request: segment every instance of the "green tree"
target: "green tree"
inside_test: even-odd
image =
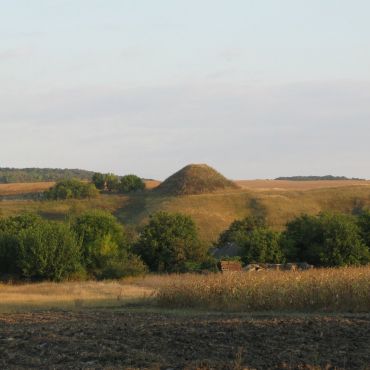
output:
[[[251,230],[245,238],[240,241],[242,249],[242,257],[245,263],[281,263],[285,261],[284,255],[281,249],[280,242],[280,234],[265,227],[258,227],[258,228]]]
[[[362,212],[358,218],[358,227],[359,225],[361,235],[364,241],[368,248],[370,248],[370,210],[366,210]]]
[[[0,273],[13,274],[19,275],[21,272],[18,266],[19,246],[19,236],[22,231],[29,228],[34,228],[41,224],[42,220],[39,216],[32,214],[26,214],[0,219]]]
[[[78,270],[80,259],[80,248],[75,236],[67,225],[45,221],[35,227],[27,228],[20,233],[19,240],[19,251],[17,263],[21,272],[24,277],[38,279],[44,279],[60,281],[67,277],[72,273]]]
[[[237,245],[241,245],[243,241],[247,238],[250,233],[257,228],[264,227],[266,226],[265,219],[261,217],[255,217],[247,217],[241,220],[236,220],[230,225],[228,229],[221,233],[218,242],[218,246],[223,246],[230,243],[233,243]]]
[[[93,178],[92,176],[92,181],[97,189],[102,190],[106,189],[105,188],[106,182],[105,175],[104,175],[101,173],[94,173]]]
[[[45,192],[45,199],[56,200],[77,199],[92,198],[98,196],[98,191],[94,184],[84,182],[74,179],[70,180],[63,180],[58,182],[50,189]]]
[[[127,175],[122,177],[118,186],[118,190],[122,193],[126,193],[140,191],[145,189],[145,184],[141,178],[135,175]]]
[[[115,190],[117,190],[119,182],[119,177],[111,173],[107,173],[109,174],[105,175],[105,179],[107,190],[111,192]]]
[[[136,248],[139,254],[152,271],[157,271],[178,272],[186,270],[186,263],[202,261],[204,255],[198,238],[197,231],[194,221],[189,216],[177,213],[173,214],[165,212],[159,212],[150,216],[149,222],[143,229],[140,235]]]
[[[82,243],[82,262],[88,271],[94,274],[98,274],[110,260],[118,258],[123,250],[128,250],[127,242],[123,226],[118,222],[114,216],[107,212],[99,210],[94,210],[83,213],[72,220],[72,228]]]
[[[292,260],[304,261],[315,265],[328,266],[336,266],[357,265],[366,263],[370,261],[370,256],[369,251],[362,239],[358,225],[353,217],[341,214],[323,213],[316,217],[304,215],[297,218],[288,223],[284,236],[284,248]]]

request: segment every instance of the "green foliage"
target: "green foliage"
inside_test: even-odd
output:
[[[118,185],[118,191],[122,193],[126,193],[140,191],[145,189],[145,184],[141,178],[135,175],[130,174],[132,175],[127,175],[122,177],[119,184]]]
[[[64,179],[71,179],[75,178],[81,180],[85,180],[90,181],[92,177],[93,173],[89,171],[82,170],[76,169],[61,169],[39,168],[13,169],[15,168],[0,168],[0,183],[18,183],[35,182],[39,182],[58,181]]]
[[[105,279],[119,279],[124,277],[133,276],[138,276],[145,275],[147,271],[147,266],[143,262],[140,257],[134,254],[122,251],[120,255],[113,259],[110,259],[105,265],[100,274],[100,278]]]
[[[141,275],[146,272],[146,267],[139,257],[130,252],[126,234],[122,225],[118,223],[115,217],[109,213],[99,210],[95,210],[83,214],[72,220],[72,227],[82,243],[82,263],[88,273],[100,279],[113,278],[121,278],[126,276]]]
[[[72,180],[64,180],[60,181],[53,187],[45,192],[45,198],[51,200],[81,199],[88,198],[93,198],[98,195],[98,191],[94,184],[82,182],[73,178]]]
[[[92,176],[92,181],[97,189],[102,190],[106,189],[105,188],[106,182],[105,175],[104,175],[100,173],[94,173],[93,178]]]
[[[249,263],[281,263],[285,258],[280,246],[280,234],[267,228],[264,217],[248,217],[241,220],[237,220],[232,223],[229,228],[220,235],[217,245],[221,247],[229,244],[233,244],[241,248],[241,256],[244,262]]]
[[[242,253],[242,257],[245,263],[281,263],[285,261],[284,255],[281,249],[280,242],[280,233],[271,230],[265,227],[258,227],[248,233],[244,240],[241,240]]]
[[[119,177],[111,173],[109,173],[105,175],[105,181],[107,190],[111,192],[115,190],[117,190],[119,182]]]
[[[358,220],[358,227],[359,225],[361,235],[368,248],[370,248],[370,210],[365,210],[359,215]]]
[[[149,222],[143,229],[136,247],[138,252],[149,267],[153,271],[179,272],[186,271],[186,263],[191,261],[196,262],[202,261],[204,254],[199,241],[195,224],[192,219],[188,216],[180,214],[171,214],[164,212],[159,212],[150,216]]]
[[[42,222],[41,218],[33,214],[25,214],[17,216],[11,217],[4,219],[0,219],[0,273],[13,274],[19,275],[21,272],[18,265],[19,247],[19,237],[21,232],[29,228],[34,228],[41,224]]]
[[[75,236],[67,225],[50,222],[43,222],[34,228],[27,228],[20,233],[18,262],[17,263],[24,277],[38,279],[44,279],[58,281],[62,280],[78,269],[80,258],[80,248]]]
[[[316,217],[305,215],[297,218],[289,223],[284,234],[284,248],[291,259],[294,258],[301,261],[305,261],[312,264],[324,266],[337,266],[356,265],[368,263],[370,259],[369,249],[365,244],[361,236],[361,232],[354,218],[350,216],[338,214],[323,213]]]
[[[219,246],[223,246],[229,243],[233,243],[237,245],[241,245],[243,241],[247,238],[250,232],[259,227],[265,227],[265,219],[261,217],[247,217],[242,220],[236,220],[232,223],[228,229],[221,233],[218,243]]]

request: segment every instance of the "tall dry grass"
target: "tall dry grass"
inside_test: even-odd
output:
[[[161,307],[172,308],[193,308],[211,310],[234,311],[288,311],[309,312],[313,311],[332,312],[370,312],[370,266],[366,267],[333,269],[318,269],[300,272],[282,271],[249,272],[203,275],[182,275],[165,277],[160,283],[157,296],[158,303]]]
[[[153,295],[154,290],[151,287],[139,286],[133,283],[121,281],[85,281],[81,282],[70,282],[56,283],[50,282],[19,284],[0,284],[0,312],[30,311],[36,309],[46,309],[61,308],[68,309],[88,307],[111,306],[120,306],[124,304],[138,301],[144,302]]]

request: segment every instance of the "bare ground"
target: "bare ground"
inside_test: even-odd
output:
[[[338,315],[334,316],[310,315],[256,315],[137,312],[130,310],[59,311],[9,314],[0,314],[0,369],[118,369],[135,368],[166,369],[287,369],[370,369],[370,315]]]

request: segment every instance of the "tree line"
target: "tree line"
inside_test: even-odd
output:
[[[92,178],[92,182],[86,182],[75,179],[64,179],[59,181],[51,188],[44,192],[44,199],[51,200],[82,199],[88,199],[97,197],[99,195],[99,191],[104,191],[122,193],[129,193],[141,191],[145,189],[145,184],[143,180],[137,176],[132,174],[119,177],[113,174],[105,174],[95,173]]]
[[[34,214],[26,214],[0,219],[0,275],[18,279],[45,280],[60,281],[66,279],[109,279],[144,274],[148,271],[159,272],[186,272],[206,270],[216,270],[217,261],[212,255],[209,248],[201,242],[195,223],[190,216],[178,213],[159,212],[150,216],[147,224],[142,227],[137,234],[129,232],[112,214],[99,210],[95,210],[71,216],[64,222],[47,221]],[[342,214],[324,213],[317,216],[302,215],[290,221],[283,232],[277,232],[269,228],[263,218],[249,217],[234,222],[221,234],[215,246],[234,244],[240,247],[240,259],[245,263],[263,263],[306,262],[319,266],[342,266],[366,264],[370,262],[370,211],[365,211],[358,216],[350,216]]]
[[[10,168],[0,168],[0,183],[14,183],[37,182],[46,182],[57,181],[67,179],[73,179],[73,178],[86,181],[91,181],[92,177],[94,173],[90,171],[83,170],[77,169],[64,169],[42,168],[26,168],[22,169]]]

